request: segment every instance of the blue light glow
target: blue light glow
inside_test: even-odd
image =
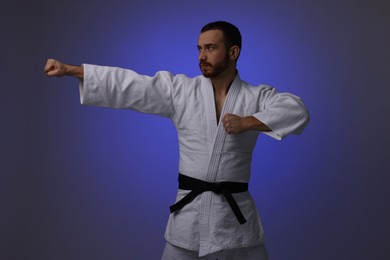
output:
[[[309,109],[312,121],[302,136],[291,136],[281,143],[261,134],[255,153],[250,190],[256,201],[265,226],[268,249],[272,259],[388,259],[389,215],[389,183],[388,129],[390,66],[389,2],[383,1],[360,2],[350,1],[160,1],[63,1],[38,4],[9,4],[3,17],[12,27],[4,28],[5,63],[0,66],[5,75],[2,79],[2,93],[1,176],[5,201],[0,212],[4,225],[0,224],[0,259],[160,259],[164,244],[163,235],[169,212],[168,208],[174,201],[177,187],[178,149],[176,130],[167,119],[130,111],[79,106],[78,81],[69,78],[53,79],[44,77],[42,71],[47,58],[54,58],[73,64],[89,63],[130,68],[140,73],[152,75],[161,69],[194,76],[199,74],[196,44],[200,29],[205,23],[216,20],[227,20],[239,27],[243,36],[243,47],[238,66],[242,79],[254,85],[264,83],[302,97]]]

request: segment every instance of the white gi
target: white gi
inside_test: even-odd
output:
[[[184,75],[176,75],[163,71],[152,77],[137,74],[133,71],[119,68],[90,65],[84,64],[84,79],[80,84],[80,96],[82,104],[117,108],[125,108],[170,118],[177,128],[180,152],[179,172],[184,175],[210,182],[249,182],[252,154],[259,132],[249,131],[239,134],[227,135],[221,123],[217,120],[213,88],[210,79],[200,76],[190,78]],[[179,247],[199,252],[199,257],[221,250],[255,246],[264,244],[263,228],[253,200],[249,192],[236,193],[232,194],[235,199],[247,222],[241,226],[226,200],[222,195],[207,191],[198,196],[180,210],[170,215],[165,233],[165,237],[168,242]],[[274,88],[264,85],[254,87],[241,80],[238,74],[231,85],[222,110],[220,118],[229,113],[241,116],[253,116],[268,126],[272,131],[264,133],[279,140],[291,133],[299,134],[309,122],[309,115],[300,98],[288,93],[278,93]],[[176,201],[178,201],[191,191],[179,189]]]

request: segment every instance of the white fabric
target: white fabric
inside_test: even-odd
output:
[[[162,259],[160,260],[268,260],[268,255],[265,246],[263,245],[252,247],[244,248],[240,248],[225,250],[218,251],[199,258],[197,251],[189,251],[189,250],[174,246],[167,242],[163,252]]]
[[[249,182],[252,154],[259,132],[251,131],[235,135],[227,135],[221,124],[217,123],[213,88],[210,80],[202,76],[191,78],[184,75],[173,75],[168,72],[158,72],[154,77],[139,75],[133,71],[119,68],[89,65],[84,64],[84,80],[80,85],[81,104],[131,109],[145,113],[155,114],[170,118],[177,128],[180,152],[179,172],[190,177],[212,182],[217,181]],[[261,245],[264,241],[263,228],[253,200],[249,192],[233,194],[247,222],[241,226],[223,196],[210,192],[204,192],[176,213],[170,215],[165,234],[166,240],[172,244],[189,250],[198,251],[200,257],[220,250]],[[264,85],[254,87],[241,80],[238,74],[230,87],[220,118],[228,112],[242,116],[252,115],[264,123],[272,130],[266,134],[279,140],[292,133],[299,134],[308,122],[309,116],[300,98],[288,93],[278,93],[274,88]],[[189,191],[178,190],[177,201],[184,197]]]

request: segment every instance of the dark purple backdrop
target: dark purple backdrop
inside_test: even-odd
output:
[[[390,1],[308,1],[170,1],[12,1],[0,3],[1,54],[0,235],[0,259],[78,260],[85,259],[159,259],[164,245],[163,235],[169,211],[168,206],[175,200],[178,156],[176,131],[169,120],[130,111],[79,106],[78,81],[71,78],[54,79],[43,76],[43,68],[48,57],[75,64],[88,63],[126,67],[148,75],[162,69],[194,76],[198,74],[196,45],[200,29],[206,22],[223,19],[236,24],[243,33],[243,47],[238,66],[242,78],[253,84],[265,83],[301,96],[309,108],[312,120],[303,135],[290,137],[281,142],[261,135],[255,152],[250,189],[256,201],[265,226],[268,249],[272,260],[327,260],[331,259],[378,260],[390,259],[389,201],[390,197],[389,185],[390,65]]]

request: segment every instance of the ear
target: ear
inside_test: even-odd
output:
[[[231,46],[229,50],[229,56],[230,60],[234,60],[233,61],[238,59],[240,52],[240,48],[236,45],[232,46]]]

